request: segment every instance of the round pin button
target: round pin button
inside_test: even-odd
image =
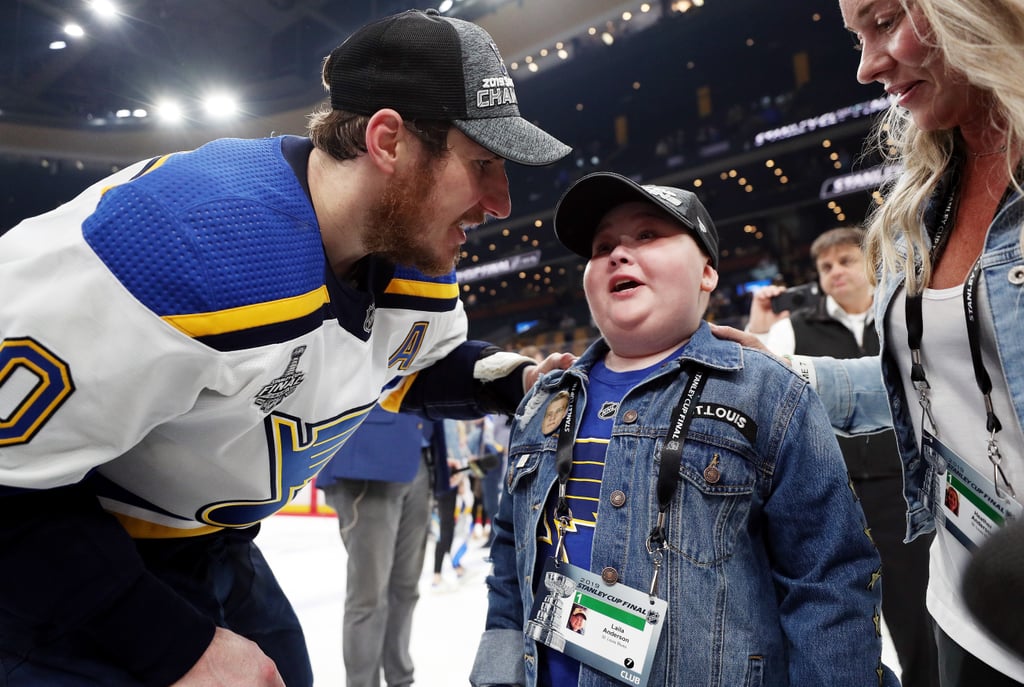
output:
[[[626,496],[624,492],[620,490],[614,490],[610,495],[610,502],[615,508],[619,508],[623,506],[626,502]]]
[[[567,414],[570,398],[568,392],[564,391],[560,391],[551,398],[545,409],[541,427],[541,430],[544,435],[549,435],[556,431]]]
[[[619,579],[619,575],[616,569],[610,566],[602,569],[601,576],[603,582],[609,585],[613,585],[617,583]]]
[[[630,409],[623,414],[622,419],[624,423],[631,424],[636,422],[638,418],[639,414],[636,410]]]
[[[1018,285],[1024,284],[1024,266],[1019,266],[1019,265],[1011,268],[1008,274],[1008,280],[1011,284]]]

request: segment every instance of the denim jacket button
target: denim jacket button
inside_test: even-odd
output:
[[[1008,274],[1008,280],[1011,284],[1018,285],[1024,284],[1024,265],[1019,265],[1011,268]]]
[[[620,490],[614,490],[610,495],[610,504],[616,508],[620,508],[625,504],[626,500],[626,496],[624,492]]]
[[[610,566],[602,569],[601,576],[603,582],[609,585],[613,585],[617,583],[619,579],[619,575],[616,569]]]
[[[624,423],[631,424],[636,422],[638,418],[639,414],[636,410],[631,409],[627,411],[623,414],[622,420]]]

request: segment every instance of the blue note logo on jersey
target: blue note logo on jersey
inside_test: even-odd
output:
[[[236,499],[213,503],[199,509],[195,516],[198,521],[218,527],[247,527],[274,514],[288,504],[300,490],[308,484],[356,430],[377,402],[350,410],[334,418],[318,422],[306,422],[298,418],[276,412],[265,418],[269,456],[268,491],[266,498],[256,499]]]
[[[304,372],[297,370],[299,359],[306,350],[306,346],[298,346],[292,351],[290,360],[283,374],[264,386],[256,396],[253,402],[265,413],[269,413],[286,398],[297,389],[304,379]]]

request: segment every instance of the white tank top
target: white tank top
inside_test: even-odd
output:
[[[963,459],[992,480],[992,465],[987,456],[988,433],[983,398],[975,378],[968,341],[961,285],[945,289],[925,289],[922,300],[923,334],[921,348],[922,362],[930,387],[931,406],[939,439]],[[938,525],[936,537],[930,551],[930,579],[927,591],[927,608],[939,626],[950,638],[989,665],[1020,682],[1024,682],[1024,661],[994,641],[967,611],[961,592],[961,579],[970,554],[942,525]],[[1003,427],[996,437],[1002,456],[1002,466],[1020,501],[1024,494],[1024,434],[1009,399],[1002,369],[998,359],[992,317],[987,308],[979,308],[982,359],[994,386],[991,396],[994,410]],[[892,301],[886,340],[897,361],[916,436],[920,447],[922,416],[917,393],[910,379],[910,352],[907,342],[905,290],[901,290]],[[932,485],[934,499],[942,504],[942,483]],[[984,282],[979,284],[978,303],[985,303]]]

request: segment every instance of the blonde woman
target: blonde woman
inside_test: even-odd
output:
[[[1024,364],[1022,223],[1021,162],[1024,133],[1024,4],[1018,0],[839,0],[844,20],[861,54],[857,80],[882,84],[894,103],[876,131],[875,147],[905,170],[885,192],[885,203],[870,217],[867,241],[868,264],[876,279],[875,320],[881,342],[881,356],[851,360],[793,358],[794,367],[816,384],[836,428],[862,434],[894,423],[904,467],[904,495],[908,505],[908,541],[934,529],[927,606],[937,625],[941,687],[1018,685],[1024,682],[1024,661],[985,628],[1001,623],[969,613],[971,595],[994,590],[962,589],[962,574],[972,554],[1001,523],[1020,515],[1024,483]],[[952,485],[961,507],[955,511],[946,506],[944,493]],[[722,331],[720,335],[757,345],[736,331]],[[1019,599],[1007,598],[1006,613],[1010,613]],[[967,515],[963,504],[984,504]]]

